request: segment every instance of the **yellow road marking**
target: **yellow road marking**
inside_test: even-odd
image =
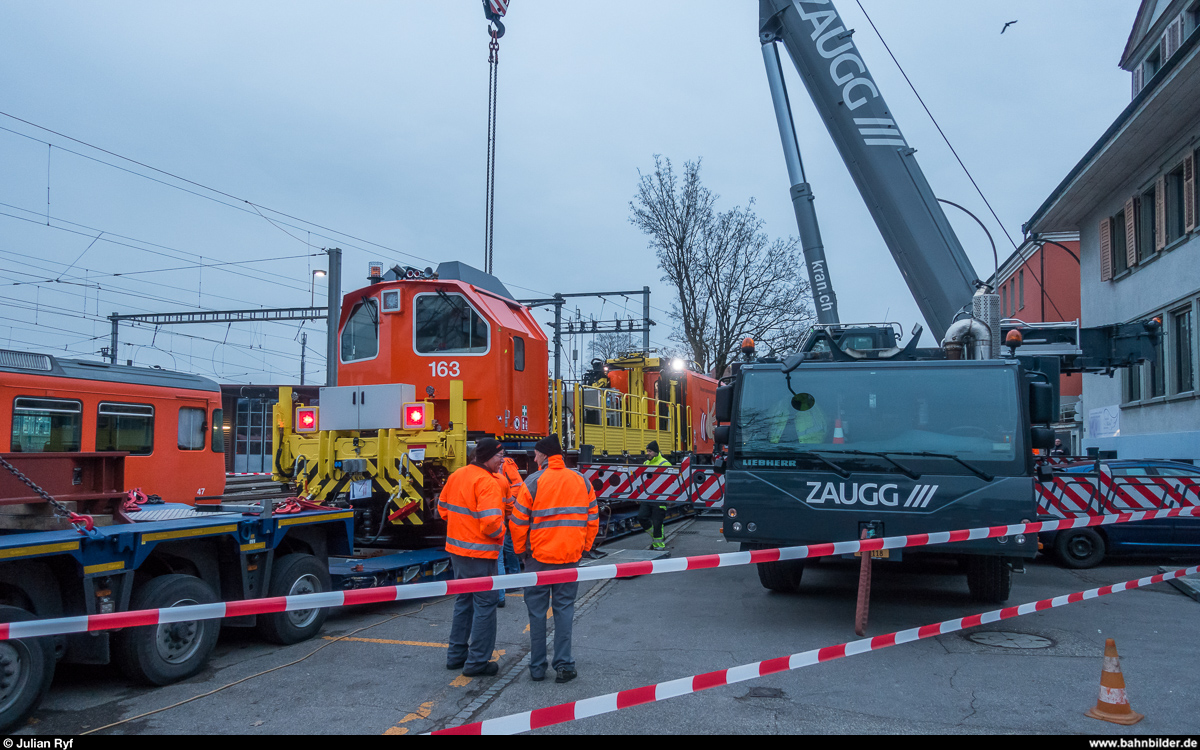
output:
[[[393,645],[403,645],[442,648],[448,648],[450,644],[446,643],[427,642],[385,639],[379,639],[352,637],[344,637],[324,636],[323,640],[336,640],[357,642],[374,643]]]

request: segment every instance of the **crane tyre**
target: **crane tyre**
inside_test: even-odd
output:
[[[53,638],[48,637],[0,641],[0,731],[6,731],[23,723],[39,706],[48,692],[55,671],[56,661]],[[0,605],[0,622],[7,623],[28,621],[36,619],[32,614],[22,608]]]
[[[773,591],[785,593],[793,593],[798,592],[804,568],[804,562],[797,560],[757,563],[759,580],[763,587]]]
[[[113,643],[114,659],[124,674],[133,680],[153,685],[166,685],[192,676],[201,670],[215,647],[219,635],[220,620],[210,619],[128,628],[116,635]],[[217,596],[210,586],[197,577],[179,574],[168,574],[151,579],[134,591],[130,604],[130,610],[158,609],[218,602]]]
[[[975,601],[998,604],[1007,601],[1011,593],[1012,579],[1012,569],[1003,557],[974,555],[966,558],[966,577],[971,599]]]
[[[302,553],[293,553],[274,561],[268,593],[268,597],[287,596],[324,592],[332,590],[327,566],[314,556]],[[329,608],[317,608],[308,610],[297,610],[258,615],[257,631],[267,641],[283,645],[289,645],[309,639],[319,632],[329,612]]]

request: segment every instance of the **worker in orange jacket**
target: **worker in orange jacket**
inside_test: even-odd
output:
[[[584,552],[590,549],[598,531],[598,512],[596,496],[589,482],[578,472],[566,467],[557,435],[551,435],[536,443],[534,457],[540,470],[530,475],[518,492],[509,526],[516,553],[526,555],[526,570],[536,572],[576,567]],[[553,667],[557,673],[556,683],[568,682],[578,675],[571,651],[573,617],[578,582],[526,588],[524,594],[530,620],[530,676],[535,681],[544,680],[547,667],[546,626],[547,609],[552,608],[555,627]]]
[[[523,481],[514,459],[505,457],[500,470],[496,476],[505,495],[505,521],[511,516],[514,502],[518,491]],[[511,534],[506,534],[501,554],[498,558],[497,572],[499,575],[521,573],[520,562],[514,550]],[[505,590],[500,588],[498,607],[505,608]]]
[[[479,440],[469,464],[450,475],[442,489],[438,502],[439,514],[447,521],[446,550],[450,555],[456,579],[486,577],[494,574],[503,543],[505,527],[504,496],[496,478],[504,457],[500,442],[490,438]],[[484,591],[459,595],[456,600],[447,656],[447,669],[462,669],[462,673],[469,676],[498,674],[498,665],[490,661],[496,641],[496,609],[499,599],[498,591]]]

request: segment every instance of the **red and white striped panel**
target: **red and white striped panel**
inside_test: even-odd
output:
[[[1064,473],[1056,474],[1051,483],[1039,483],[1037,487],[1039,510],[1044,514],[1059,517],[1096,516],[1108,513],[1200,506],[1200,481],[1188,477],[1114,476],[1106,464],[1101,464],[1100,473],[1082,476]]]
[[[600,580],[741,565],[803,559],[976,540],[1065,529],[1180,516],[1200,517],[1200,506],[969,529],[771,549],[603,565],[569,569],[412,584],[168,608],[18,622],[0,624],[0,640],[62,634],[280,612],[428,598],[502,589]]]
[[[841,644],[632,689],[436,731],[432,734],[515,734],[672,698],[785,671],[795,670],[834,660],[933,637],[1154,584],[1200,572],[1200,565],[1147,577],[983,613]]]

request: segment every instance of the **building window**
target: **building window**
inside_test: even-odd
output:
[[[225,442],[223,416],[223,409],[216,409],[212,412],[211,435],[211,451],[215,453],[225,453]]]
[[[1184,236],[1184,168],[1182,163],[1166,175],[1165,185],[1166,229],[1166,243],[1168,244]]]
[[[1141,400],[1142,396],[1142,377],[1143,365],[1134,365],[1126,369],[1126,402],[1136,402]]]
[[[1154,49],[1148,56],[1143,63],[1143,81],[1148,82],[1153,76],[1162,67],[1161,52],[1159,45],[1155,45]]]
[[[43,398],[31,398],[19,397],[14,400],[10,449],[13,452],[72,452],[81,450],[82,418],[82,405],[80,401]]]
[[[154,410],[153,405],[126,404],[101,402],[98,407],[96,438],[96,451],[126,451],[133,455],[149,455],[153,452]]]
[[[1156,185],[1142,194],[1139,204],[1140,208],[1140,219],[1138,223],[1138,237],[1137,258],[1139,263],[1150,257],[1155,252],[1157,233],[1155,209],[1156,201]]]
[[[1116,275],[1128,270],[1125,211],[1121,210],[1112,219],[1112,229],[1111,242],[1113,262],[1113,274]]]
[[[1024,275],[1022,269],[1018,274],[1018,309],[1023,310],[1025,306],[1024,283]]]
[[[1165,378],[1165,368],[1164,357],[1165,343],[1161,338],[1154,348],[1154,357],[1148,362],[1148,374],[1149,398],[1157,398],[1166,395]]]
[[[1173,331],[1172,342],[1175,376],[1175,389],[1178,394],[1194,390],[1194,369],[1193,348],[1194,330],[1192,324],[1192,311],[1189,307],[1172,314],[1172,325]]]

